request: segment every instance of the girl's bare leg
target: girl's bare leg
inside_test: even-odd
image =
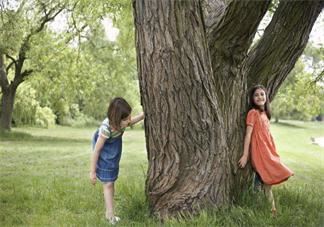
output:
[[[114,216],[114,206],[113,202],[114,194],[114,182],[109,182],[103,185],[104,196],[106,211],[105,215],[107,219],[113,218]]]
[[[269,185],[264,184],[264,187],[265,193],[268,199],[271,204],[272,207],[271,212],[272,210],[272,215],[275,216],[276,214],[276,210],[274,197],[272,191],[272,187],[273,186]]]

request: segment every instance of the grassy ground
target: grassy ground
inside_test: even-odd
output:
[[[90,141],[94,128],[81,129],[64,127],[57,127],[52,129],[24,128],[14,129],[12,134],[0,134],[0,226],[106,226],[107,222],[103,218],[104,208],[101,184],[92,187],[88,180],[89,158],[91,150]],[[167,226],[324,226],[324,186],[324,149],[311,144],[310,137],[324,136],[324,124],[293,122],[285,122],[280,124],[272,124],[272,131],[280,154],[284,163],[294,170],[295,174],[287,183],[275,187],[274,191],[279,214],[277,218],[270,218],[269,207],[262,194],[244,193],[241,200],[236,206],[214,210],[203,210],[199,215],[186,220],[170,220],[162,225]],[[143,130],[128,130],[124,136],[123,153],[121,164],[120,176],[116,185],[116,197],[117,213],[123,218],[119,226],[162,226],[159,222],[149,217],[144,194],[145,174],[147,165]]]

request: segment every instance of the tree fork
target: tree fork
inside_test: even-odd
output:
[[[323,1],[315,0],[311,4],[306,1],[286,2],[280,3],[274,16],[264,35],[258,44],[248,53],[250,46],[258,25],[269,6],[270,1],[225,1],[219,0],[201,1],[195,0],[187,1],[133,0],[136,34],[137,64],[139,76],[141,97],[144,110],[146,114],[145,132],[149,166],[146,187],[151,212],[162,218],[175,215],[184,211],[195,211],[207,206],[219,206],[231,203],[251,180],[251,169],[238,170],[237,162],[242,153],[247,105],[247,90],[253,83],[264,83],[271,91],[271,95],[280,85],[280,81],[286,77],[300,55],[316,18],[323,7]],[[278,46],[272,47],[279,53],[290,51],[281,65],[280,58],[269,58],[266,49],[273,42],[281,39],[281,32],[285,34],[283,29],[276,33],[270,28],[281,23],[293,24],[294,12],[284,13],[287,9],[296,10],[297,15],[304,15],[299,20],[304,23],[301,32],[299,25],[294,30],[296,37],[302,41],[296,44],[297,48],[283,50]],[[277,59],[273,63],[270,59]]]

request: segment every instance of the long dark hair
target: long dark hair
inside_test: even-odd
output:
[[[254,85],[256,86],[252,87],[249,93],[249,110],[252,109],[256,109],[261,111],[265,111],[266,114],[269,120],[271,119],[271,112],[270,108],[269,99],[268,95],[267,90],[263,85]],[[258,89],[262,89],[265,93],[266,97],[266,101],[264,106],[264,110],[260,109],[260,107],[255,104],[254,101],[253,97],[255,92]]]
[[[107,116],[109,120],[110,125],[117,130],[120,130],[120,125],[122,120],[128,117],[131,113],[132,109],[125,99],[124,99],[120,97],[116,97],[110,102],[107,113]]]

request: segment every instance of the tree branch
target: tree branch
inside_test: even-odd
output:
[[[16,59],[13,59],[15,58],[9,55],[10,54],[5,54],[6,57],[12,60],[13,63],[16,64]]]
[[[245,0],[234,0],[230,1],[226,0],[214,0],[207,6],[210,8],[215,7],[219,7],[219,13],[212,15],[207,15],[206,24],[207,35],[210,57],[212,64],[213,72],[213,76],[216,83],[216,89],[217,97],[221,104],[221,110],[224,116],[231,116],[233,119],[226,121],[229,122],[227,134],[230,138],[237,130],[230,125],[230,122],[240,118],[239,113],[233,116],[233,111],[237,110],[237,106],[242,106],[241,100],[232,95],[234,90],[239,92],[238,96],[243,97],[246,85],[244,80],[242,80],[241,65],[246,56],[257,30],[259,24],[266,12],[270,4],[270,0],[259,1]],[[212,12],[217,10],[208,9]],[[211,23],[209,20],[215,20]]]
[[[42,5],[44,14],[45,14],[40,20],[40,25],[36,28],[31,30],[29,34],[26,36],[19,50],[16,66],[15,81],[18,76],[17,81],[22,81],[24,76],[20,75],[20,74],[22,70],[24,62],[26,58],[26,54],[29,49],[30,41],[31,37],[38,33],[39,33],[44,29],[46,24],[51,21],[60,13],[65,9],[65,5],[62,6],[58,5],[52,8],[48,11],[47,12],[46,5]]]
[[[321,81],[324,79],[324,70],[322,70],[315,78],[314,83]]]
[[[271,0],[258,1],[246,0],[243,1],[239,0],[232,0],[226,7],[224,2],[219,0],[220,1],[211,1],[214,3],[209,5],[209,7],[214,9],[207,16],[205,21],[211,56],[214,60],[214,55],[221,50],[225,55],[229,57],[233,56],[235,61],[241,62],[243,60],[243,56],[248,50],[252,42],[258,26],[263,17],[267,11],[270,4]]]
[[[83,39],[82,33],[85,29],[89,27],[89,26],[87,23],[79,25],[82,27],[78,27],[78,25],[77,21],[74,14],[75,13],[74,9],[76,8],[79,3],[80,2],[76,2],[72,7],[73,8],[67,9],[68,10],[66,11],[71,13],[71,17],[72,21],[71,25],[69,25],[69,27],[68,32],[67,30],[68,35],[66,35],[65,43],[67,44],[71,41],[76,37],[78,37],[79,44],[82,37]]]
[[[23,71],[21,75],[23,79],[33,73],[33,70],[31,69],[29,70],[25,70],[24,73]]]
[[[8,75],[9,70],[12,66],[13,65],[17,65],[16,59],[15,59],[11,56],[7,54],[6,53],[6,57],[10,59],[11,59],[11,60],[10,64],[6,67],[6,72]]]
[[[26,77],[32,74],[33,70],[31,69],[27,70],[24,70],[22,73],[18,74],[16,73],[15,77],[14,78],[14,82],[13,80],[12,86],[16,87],[16,89],[19,85],[20,84],[23,82]]]
[[[15,63],[12,61],[6,68],[6,73],[8,74],[10,69]]]
[[[270,99],[272,100],[280,86],[294,66],[297,60],[302,53],[307,43],[310,33],[315,21],[322,9],[324,4],[324,1],[320,0],[313,0],[309,1],[281,1],[270,23],[267,27],[262,38],[256,46],[250,51],[249,55],[244,64],[248,81],[248,87],[251,87],[256,84],[262,84],[267,87]]]
[[[65,9],[65,5],[61,6],[59,6],[59,5],[52,8],[47,12],[46,6],[44,4],[43,9],[45,15],[41,18],[40,23],[40,25],[29,33],[25,39],[27,41],[23,43],[28,43],[31,37],[36,34],[42,31],[47,23],[55,19],[55,17],[59,14]]]

